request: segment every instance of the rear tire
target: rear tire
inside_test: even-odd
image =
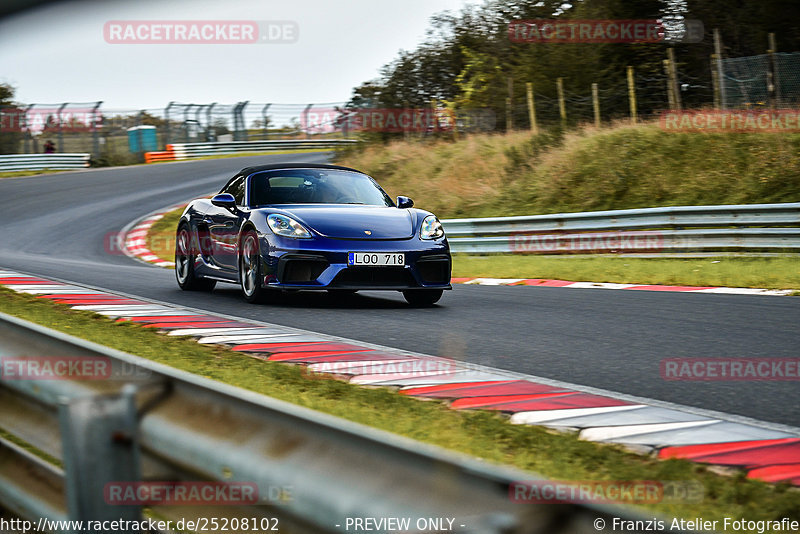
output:
[[[415,289],[403,291],[404,299],[413,307],[429,307],[439,301],[443,294],[443,290]]]
[[[216,284],[216,281],[197,277],[194,267],[194,261],[197,254],[188,225],[184,223],[180,225],[176,235],[175,256],[175,271],[178,284],[181,289],[188,291],[212,291]]]
[[[261,260],[258,235],[255,231],[249,230],[243,236],[240,244],[239,271],[239,276],[240,284],[244,298],[251,303],[261,303],[269,301],[277,291],[272,290],[262,287]]]

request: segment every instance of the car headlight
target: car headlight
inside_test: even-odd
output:
[[[268,225],[274,234],[284,237],[303,239],[307,239],[312,237],[311,233],[302,225],[290,217],[278,214],[270,214],[267,218]]]
[[[442,225],[438,218],[433,215],[429,215],[422,222],[420,230],[420,238],[428,240],[433,239],[437,239],[443,237],[445,233]]]

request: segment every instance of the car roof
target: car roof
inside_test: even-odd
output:
[[[274,164],[254,166],[244,168],[236,175],[241,175],[248,176],[257,172],[272,170],[295,169],[306,168],[342,170],[356,172],[363,174],[363,172],[352,168],[342,166],[326,164],[306,163],[280,163],[278,164]]]

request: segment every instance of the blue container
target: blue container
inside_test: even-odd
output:
[[[134,153],[154,151],[158,151],[157,131],[155,126],[149,125],[143,125],[127,129],[129,146],[130,152]]]

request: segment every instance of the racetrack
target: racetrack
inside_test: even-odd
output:
[[[206,310],[301,328],[423,353],[447,356],[514,371],[800,427],[800,413],[794,408],[800,400],[798,382],[674,382],[661,379],[659,365],[662,359],[680,357],[736,357],[797,358],[800,353],[800,298],[532,287],[455,286],[434,309],[410,309],[398,293],[368,292],[340,302],[325,293],[293,294],[281,304],[256,306],[245,303],[236,287],[221,284],[213,295],[181,292],[172,271],[145,265],[120,254],[106,252],[106,237],[147,212],[217,189],[240,168],[253,164],[282,161],[325,162],[326,153],[235,158],[142,166],[0,180],[0,196],[5,204],[0,222],[0,266]]]

